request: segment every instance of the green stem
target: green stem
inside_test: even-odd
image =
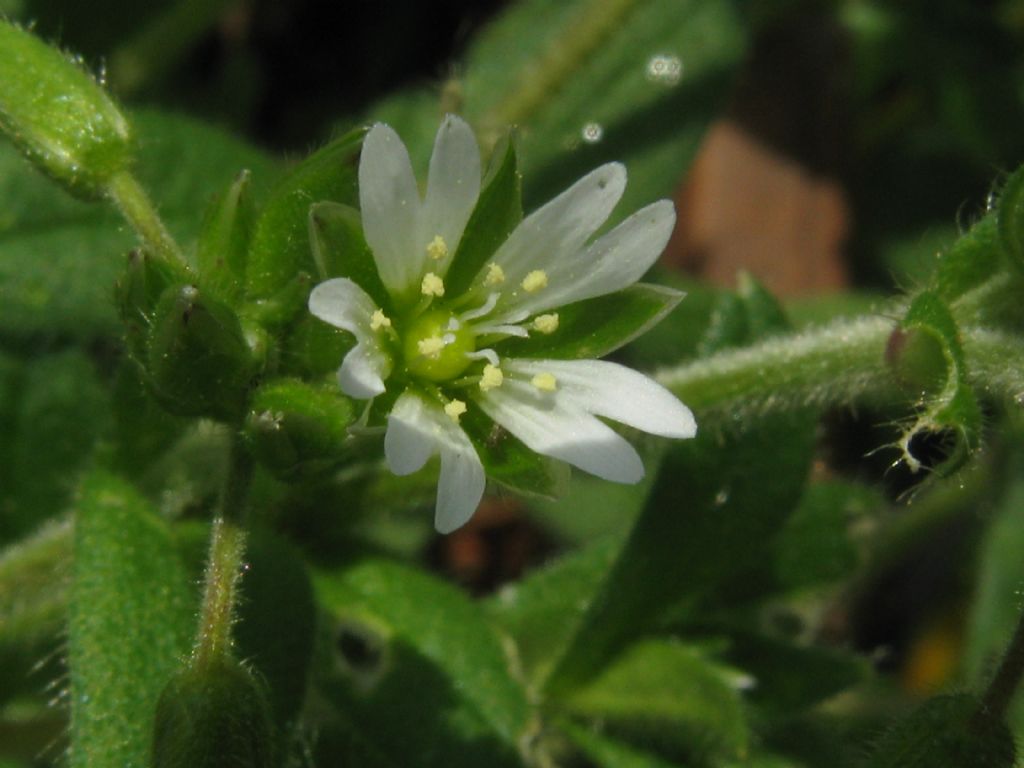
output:
[[[491,131],[512,124],[521,124],[529,120],[538,109],[555,97],[572,76],[624,21],[626,17],[638,4],[638,0],[593,0],[580,8],[578,14],[565,25],[564,32],[549,44],[544,54],[526,68],[517,86],[480,121],[485,131]]]
[[[134,176],[129,171],[122,171],[112,177],[107,188],[108,195],[141,239],[158,254],[169,260],[185,264],[185,260],[182,252],[166,228],[145,191]]]
[[[1024,676],[1024,613],[1022,613],[1007,650],[993,678],[983,696],[975,716],[976,720],[1001,722],[1012,699]]]
[[[220,513],[213,524],[209,554],[204,579],[204,589],[198,633],[193,651],[192,662],[194,666],[200,666],[229,654],[232,646],[232,628],[240,578],[242,574],[246,537],[246,513],[253,466],[251,458],[236,436],[231,448],[230,464],[222,498]]]
[[[885,362],[886,345],[895,323],[887,317],[867,317],[841,322],[789,336],[773,338],[749,347],[727,351],[674,368],[658,371],[654,377],[704,418],[740,419],[764,413],[799,409],[809,405],[845,404],[863,398],[888,399],[898,394],[897,386]]]

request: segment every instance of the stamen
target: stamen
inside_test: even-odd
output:
[[[459,318],[464,322],[475,320],[488,314],[494,309],[500,296],[499,292],[492,292],[488,297],[484,304],[477,309],[464,313]]]
[[[417,349],[420,355],[433,359],[438,359],[445,345],[444,340],[439,336],[434,335],[417,341]]]
[[[424,276],[421,283],[421,293],[425,296],[442,297],[445,291],[443,281],[439,276],[432,272],[428,272]]]
[[[382,310],[378,309],[372,314],[370,325],[371,330],[376,331],[380,330],[382,328],[390,328],[392,324],[390,319],[384,314]]]
[[[555,332],[559,326],[559,316],[556,312],[537,316],[532,323],[534,329],[544,334],[550,334]]]
[[[459,423],[459,417],[467,412],[467,406],[465,402],[457,399],[453,399],[444,406],[444,411],[455,423]]]
[[[433,240],[426,246],[426,252],[431,259],[438,261],[447,256],[449,252],[448,247],[443,237],[439,234],[434,236]]]
[[[501,386],[504,379],[503,371],[495,365],[488,364],[484,367],[481,378],[479,382],[479,388],[485,392]]]
[[[488,270],[483,282],[484,287],[493,287],[502,284],[506,279],[505,274],[501,266],[493,262],[488,265]]]
[[[543,372],[535,375],[531,380],[531,384],[540,391],[547,392],[553,392],[557,390],[557,380],[551,373]]]
[[[526,275],[521,284],[523,289],[530,294],[546,287],[548,283],[547,273],[542,270],[534,270]]]
[[[500,363],[498,356],[494,350],[489,348],[487,348],[471,353],[467,353],[466,357],[473,360],[487,360],[492,366],[498,366]]]

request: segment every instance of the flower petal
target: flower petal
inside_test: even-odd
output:
[[[554,376],[557,382],[559,398],[571,401],[573,405],[589,413],[605,417],[652,434],[676,438],[691,438],[695,436],[697,428],[692,412],[669,391],[648,377],[636,371],[611,362],[595,360],[527,360],[518,359],[505,361],[505,370],[527,380],[537,374],[548,373]]]
[[[619,291],[637,282],[662,254],[674,227],[676,218],[673,204],[666,199],[648,206],[635,213],[611,231],[584,249],[561,257],[547,266],[548,287],[534,294],[524,293],[517,297],[514,307],[532,314],[551,308]]]
[[[573,256],[606,220],[624,192],[626,181],[626,170],[620,163],[609,163],[594,170],[522,221],[495,254],[493,262],[502,268],[506,286],[511,289],[502,293],[501,308],[511,307],[523,278],[533,270],[548,270],[561,259]],[[482,301],[490,289],[483,285],[486,268],[476,280],[474,290]]]
[[[485,486],[485,475],[483,467],[471,442],[463,430],[437,405],[412,392],[407,392],[400,396],[388,418],[388,426],[385,438],[385,454],[390,468],[395,474],[404,475],[420,469],[434,452],[441,451],[441,464],[435,511],[435,528],[441,533],[448,533],[462,526],[472,515],[481,500]]]
[[[479,149],[472,129],[459,117],[448,114],[438,130],[431,159],[426,194],[420,213],[419,228],[419,255],[421,259],[421,270],[426,271],[422,265],[426,259],[426,246],[438,235],[442,237],[448,249],[447,256],[438,260],[433,271],[441,275],[445,273],[462,237],[463,232],[479,196],[481,184],[481,163]]]
[[[637,483],[644,475],[643,463],[635,450],[626,440],[559,392],[549,393],[540,392],[527,382],[507,380],[502,386],[479,395],[478,401],[482,409],[495,421],[507,429],[535,452],[565,461],[583,470],[607,480],[624,483]]]
[[[357,344],[346,356],[339,371],[339,383],[343,391],[349,396],[361,399],[371,398],[386,391],[383,381],[390,373],[392,368],[391,358],[381,345],[377,334],[371,329],[370,321],[377,308],[372,299],[357,284],[346,278],[336,278],[317,285],[311,292],[308,305],[312,314],[328,323],[353,334],[357,340]]]
[[[378,123],[373,126],[364,140],[359,169],[359,190],[362,221],[365,238],[373,253],[379,276],[393,298],[405,295],[414,290],[419,279],[420,262],[416,255],[417,225],[421,203],[408,152],[395,131],[386,125]]]

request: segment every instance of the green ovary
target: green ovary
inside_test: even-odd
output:
[[[475,339],[472,330],[464,325],[459,325],[452,313],[442,309],[435,309],[419,316],[412,321],[403,339],[403,351],[407,369],[410,374],[435,382],[444,382],[461,374],[473,361],[466,355],[475,351]]]

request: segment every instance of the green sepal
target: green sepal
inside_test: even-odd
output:
[[[256,365],[236,315],[226,306],[192,286],[171,287],[163,295],[156,310],[148,345],[146,365],[151,387],[166,409],[179,415],[208,417],[233,422],[240,421],[247,411],[249,393],[256,370]]]
[[[547,335],[533,330],[529,338],[511,338],[495,346],[500,355],[516,358],[571,359],[594,359],[603,357],[623,346],[652,328],[663,319],[677,306],[685,294],[668,287],[650,284],[637,284],[618,292],[577,302],[558,308],[558,329]]]
[[[316,378],[337,370],[348,351],[354,346],[355,340],[353,335],[322,321],[308,312],[296,321],[283,343],[281,359],[281,372],[288,375],[293,375],[305,378]]]
[[[124,326],[129,350],[139,360],[145,360],[148,336],[160,298],[172,286],[184,286],[192,280],[186,268],[177,262],[168,260],[143,249],[136,249],[129,253],[124,273],[115,285],[115,301]]]
[[[542,456],[530,450],[516,437],[488,417],[471,403],[469,409],[460,419],[460,425],[471,439],[489,478],[523,495],[556,498],[564,494],[568,486],[570,475],[569,466],[565,463]]]
[[[913,472],[923,465],[913,454],[911,442],[920,435],[931,433],[952,433],[954,441],[945,459],[932,469],[938,476],[947,475],[962,466],[980,443],[982,420],[981,410],[969,381],[958,328],[950,310],[936,293],[927,291],[915,297],[899,328],[894,331],[893,339],[902,334],[909,343],[888,343],[887,359],[903,379],[909,378],[924,389],[924,405],[914,423],[905,431],[898,444],[904,460]],[[938,359],[937,351],[941,351],[942,361]]]
[[[155,768],[269,768],[274,764],[271,716],[264,685],[235,659],[217,656],[207,663],[191,665],[177,673],[165,687],[157,704],[153,737],[152,764]]]
[[[867,764],[869,768],[932,768],[937,765],[946,768],[1011,768],[1015,763],[1015,748],[1013,736],[1004,723],[978,716],[979,702],[972,696],[964,694],[935,697],[926,702],[910,715],[891,728],[880,740],[871,759]]]
[[[790,323],[784,309],[778,299],[759,281],[750,272],[742,271],[737,275],[737,294],[742,301],[746,312],[748,332],[752,338],[762,339],[789,329]]]
[[[390,298],[379,276],[372,252],[367,244],[363,233],[360,212],[351,206],[328,201],[312,204],[309,211],[309,235],[313,254],[321,279],[340,277],[349,278],[358,285],[382,308],[390,308]]]
[[[256,214],[252,193],[250,189],[251,177],[249,170],[243,170],[227,190],[210,204],[203,220],[197,244],[196,261],[201,285],[229,303],[235,303],[241,296],[243,292],[247,252]]]
[[[466,226],[445,278],[446,290],[450,296],[458,296],[465,292],[481,269],[522,219],[521,177],[518,171],[515,144],[512,136],[508,135],[496,147],[482,185],[480,196]]]
[[[744,344],[753,339],[761,339],[789,329],[790,323],[780,303],[759,281],[747,272],[741,272],[738,277],[738,284],[736,293],[722,293],[718,298],[707,328],[698,348],[698,356],[707,356],[719,351]]]
[[[338,392],[336,385],[324,388],[293,379],[282,379],[262,386],[253,395],[251,409],[245,423],[244,434],[255,458],[281,479],[298,480],[319,474],[337,465],[349,452],[348,427],[358,414],[355,404]]]
[[[246,271],[247,294],[256,299],[266,298],[277,293],[301,270],[314,275],[316,269],[310,243],[308,218],[310,202],[331,200],[352,205],[357,203],[357,160],[365,132],[363,127],[343,135],[306,159],[281,181],[270,194],[257,220],[251,243]]]
[[[310,273],[302,271],[296,273],[273,294],[267,297],[251,300],[242,306],[239,311],[246,319],[275,332],[290,325],[306,314],[308,299],[313,282]]]
[[[1007,180],[1000,191],[997,208],[999,241],[1011,267],[1019,273],[1024,271],[1024,166],[1016,170]]]
[[[127,120],[96,80],[75,60],[16,25],[0,19],[0,127],[31,162],[74,195],[86,199],[96,199],[104,196],[107,184],[114,176],[127,168],[132,158],[131,128]]]

